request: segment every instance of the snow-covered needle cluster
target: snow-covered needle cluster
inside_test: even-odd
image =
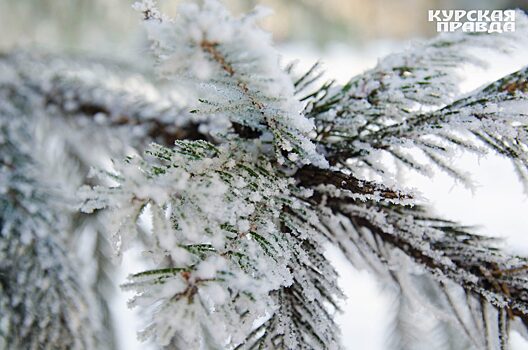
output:
[[[323,297],[318,288],[330,293],[335,292],[335,273],[321,277],[317,280],[331,279],[329,284],[316,286],[305,266],[311,266],[310,257],[300,253],[312,225],[317,225],[317,217],[307,205],[304,199],[312,193],[289,188],[295,183],[278,175],[270,163],[264,159],[225,146],[218,148],[205,141],[178,141],[173,149],[153,144],[146,151],[149,161],[132,157],[118,168],[119,174],[106,175],[119,184],[112,188],[96,187],[93,192],[88,188],[83,211],[110,207],[109,215],[116,231],[115,246],[118,251],[128,246],[128,242],[137,237],[137,228],[142,217],[148,217],[152,224],[144,238],[147,253],[160,268],[134,274],[124,288],[136,290],[138,294],[130,304],[152,307],[152,324],[143,332],[144,336],[153,336],[161,346],[172,344],[178,348],[199,348],[206,345],[215,348],[243,343],[254,328],[255,323],[273,314],[278,307],[271,292],[299,283],[302,287],[302,294],[313,303]],[[288,347],[299,346],[296,340],[290,340]],[[316,321],[321,315],[306,315]],[[313,324],[313,332],[319,332],[318,325]]]
[[[310,164],[325,167],[328,163],[317,151],[309,136],[314,130],[314,123],[302,115],[303,106],[294,96],[294,89],[292,81],[279,65],[279,55],[272,46],[270,34],[260,29],[255,23],[268,12],[258,7],[254,12],[240,18],[235,18],[216,0],[206,0],[202,6],[192,3],[186,3],[180,6],[178,16],[173,20],[160,15],[152,0],[135,4],[136,9],[144,13],[146,21],[146,27],[154,51],[160,62],[160,72],[164,78],[174,79],[178,84],[189,83],[188,89],[195,92],[201,102],[194,111],[198,120],[209,120],[201,128],[207,128],[219,137],[229,137],[228,131],[234,131],[240,137],[260,138],[264,149],[273,147],[278,161],[282,163],[288,160],[293,163]]]
[[[477,235],[468,228],[432,214],[420,204],[420,196],[395,185],[394,171],[408,168],[428,174],[433,164],[457,179],[468,181],[451,163],[460,149],[482,154],[492,149],[512,161],[524,183],[528,185],[528,69],[522,69],[466,95],[459,92],[460,73],[467,64],[484,66],[481,50],[508,53],[528,44],[527,16],[516,12],[516,33],[455,33],[439,37],[383,59],[377,66],[339,87],[331,82],[320,84],[318,66],[299,76],[291,66],[283,67],[269,35],[256,25],[265,12],[260,9],[241,17],[233,17],[218,0],[182,3],[175,19],[163,15],[153,0],[145,0],[133,6],[142,13],[157,65],[157,72],[164,82],[153,83],[144,70],[103,60],[15,51],[0,56],[0,349],[113,349],[111,322],[106,315],[104,280],[114,282],[102,237],[107,234],[118,257],[134,246],[142,248],[145,270],[134,273],[122,287],[135,293],[129,306],[142,308],[147,324],[139,336],[165,349],[341,349],[335,317],[342,294],[337,285],[337,274],[325,256],[323,245],[334,244],[354,266],[368,269],[393,288],[398,306],[394,321],[393,344],[396,349],[507,349],[512,328],[525,335],[528,322],[528,259],[502,252],[495,240]],[[427,342],[415,337],[428,332]]]
[[[39,120],[38,110],[28,111],[22,109],[30,105],[21,91],[15,92],[2,88],[0,92],[0,216],[0,349],[65,349],[76,348],[85,349],[97,347],[98,320],[91,318],[90,306],[92,301],[83,282],[75,273],[80,263],[68,254],[64,245],[68,227],[68,220],[60,214],[66,208],[60,204],[66,199],[57,192],[57,183],[42,179],[39,167],[41,161],[38,143],[34,139],[34,131]]]
[[[403,52],[392,54],[380,60],[376,67],[352,79],[344,86],[325,86],[307,103],[306,114],[316,120],[319,140],[329,154],[328,158],[331,164],[340,164],[348,160],[344,167],[352,167],[356,172],[366,169],[373,170],[379,174],[391,172],[393,162],[380,161],[380,155],[389,155],[398,166],[408,167],[430,176],[432,170],[427,164],[433,164],[465,183],[471,183],[464,173],[452,167],[450,160],[460,149],[483,154],[488,146],[504,154],[513,149],[516,159],[524,157],[518,147],[526,144],[526,98],[525,71],[518,72],[503,82],[487,88],[478,95],[474,94],[464,100],[455,102],[462,97],[459,84],[465,80],[464,68],[485,67],[489,62],[483,57],[498,57],[508,55],[528,45],[528,19],[521,11],[517,11],[516,22],[517,32],[496,34],[470,33],[454,33],[442,35],[427,42],[415,44]],[[526,177],[526,162],[519,166],[522,176]],[[467,108],[462,108],[463,101],[468,103]]]

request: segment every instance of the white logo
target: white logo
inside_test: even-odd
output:
[[[500,33],[505,32],[515,32],[515,10],[428,10],[428,22],[436,22],[436,28],[437,32],[453,32],[459,30],[466,32],[487,32],[489,33],[496,32]]]

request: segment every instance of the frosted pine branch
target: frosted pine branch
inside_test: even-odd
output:
[[[61,214],[64,208],[59,204],[65,199],[49,188],[55,186],[39,177],[44,171],[39,159],[35,159],[37,143],[33,141],[32,131],[36,121],[20,114],[19,106],[27,106],[23,96],[10,93],[10,99],[16,103],[10,103],[5,92],[1,90],[0,117],[0,323],[0,348],[48,349],[90,349],[96,347],[105,348],[107,344],[101,343],[104,332],[98,323],[100,317],[95,314],[94,297],[76,273],[80,266],[79,261],[67,252],[65,245],[69,224]]]
[[[164,77],[175,79],[181,84],[187,82],[191,90],[197,88],[201,104],[193,112],[214,119],[226,119],[222,128],[212,130],[217,134],[223,134],[237,130],[237,126],[241,125],[253,131],[254,136],[259,137],[263,143],[272,141],[278,162],[285,162],[283,151],[291,162],[327,167],[327,162],[316,150],[308,135],[314,130],[314,123],[302,115],[302,105],[294,98],[294,87],[289,77],[279,66],[279,56],[271,45],[270,35],[257,27],[256,23],[265,13],[259,9],[241,18],[235,18],[217,1],[209,0],[201,7],[194,4],[181,5],[177,19],[171,20],[160,16],[146,16],[146,26],[156,54],[160,61],[160,70]],[[151,0],[137,6],[140,11],[145,12],[148,8],[151,14],[157,12]]]
[[[126,128],[137,138],[152,140],[171,145],[176,139],[200,138],[197,125],[191,121],[182,101],[156,88],[145,73],[132,70],[123,63],[86,58],[60,56],[42,53],[16,51],[0,58],[6,69],[4,74],[16,76],[16,80],[8,83],[20,83],[35,95],[34,102],[51,113],[55,112],[82,124],[94,124],[109,128]],[[7,84],[5,88],[18,88]]]
[[[527,85],[528,73],[526,67],[503,78],[472,94],[445,107],[438,111],[418,115],[413,118],[397,124],[383,127],[378,130],[367,133],[357,139],[357,144],[365,144],[369,146],[365,151],[383,150],[397,157],[399,161],[416,168],[424,165],[418,163],[413,164],[413,158],[407,158],[397,151],[401,147],[412,145],[423,151],[432,160],[445,166],[456,175],[456,170],[447,166],[452,148],[460,148],[481,153],[485,152],[483,147],[487,147],[512,160],[516,166],[521,179],[526,180],[526,169],[527,163],[526,155],[528,141],[527,126],[527,116],[524,110],[528,104]],[[336,152],[336,159],[357,158],[361,159],[365,155],[360,148],[356,152],[345,149],[342,153]]]
[[[500,252],[490,239],[473,234],[468,229],[447,221],[435,218],[418,209],[407,209],[403,207],[358,205],[336,200],[326,199],[330,217],[326,223],[331,240],[338,244],[347,256],[359,266],[365,266],[401,287],[404,293],[419,288],[402,284],[398,275],[405,274],[404,265],[398,257],[401,252],[408,257],[419,269],[410,268],[406,273],[419,275],[425,272],[434,277],[436,290],[459,288],[472,297],[469,302],[462,299],[450,300],[447,294],[443,296],[443,301],[435,312],[440,315],[452,312],[454,307],[471,308],[465,303],[484,302],[477,307],[482,308],[488,303],[498,310],[497,315],[504,312],[508,315],[503,322],[514,322],[517,316],[526,325],[528,306],[525,293],[527,279],[528,260],[522,257],[512,256]],[[502,335],[498,318],[487,319],[488,327],[495,327],[491,331],[473,320],[458,315],[450,320],[463,325],[467,337],[476,349],[485,347],[483,340],[490,339],[489,332]],[[438,304],[424,299],[426,303]]]
[[[476,55],[484,49],[506,54],[526,45],[528,26],[526,16],[519,11],[516,15],[518,26],[516,32],[493,35],[469,33],[457,33],[441,36],[423,44],[416,44],[402,53],[390,55],[381,61],[375,68],[356,77],[342,87],[327,84],[314,92],[306,92],[306,114],[316,120],[319,143],[324,147],[332,164],[342,164],[349,159],[349,166],[379,170],[376,165],[380,152],[391,155],[396,162],[423,173],[430,173],[426,163],[418,161],[409,149],[419,149],[428,160],[455,177],[465,181],[465,176],[449,164],[449,159],[458,148],[483,154],[485,148],[467,137],[466,131],[473,131],[466,125],[455,124],[455,119],[443,119],[442,130],[434,130],[440,124],[432,122],[440,113],[430,111],[449,110],[448,104],[458,109],[456,100],[462,98],[459,88],[463,68],[470,65],[485,66],[486,61]],[[512,109],[522,110],[525,105],[522,90],[511,85],[509,95],[517,94],[516,103],[509,103],[507,108],[501,104],[506,101],[491,101],[482,96],[478,103],[463,109],[466,114],[479,113],[478,107],[494,104],[496,117],[485,124],[495,129],[520,121],[510,119]],[[504,153],[511,141],[507,141],[507,146],[491,147]],[[510,132],[500,128],[493,134],[500,135]],[[422,129],[414,130],[418,124],[422,125]],[[502,121],[500,115],[505,107]],[[516,76],[526,74],[521,71]],[[500,92],[495,98],[501,98]],[[523,129],[519,125],[518,132]]]
[[[115,245],[119,251],[127,248],[142,214],[148,216],[152,222],[152,231],[146,248],[158,268],[133,275],[126,287],[139,292],[132,305],[143,305],[152,309],[152,324],[145,331],[145,336],[152,336],[162,345],[197,347],[207,344],[218,346],[236,345],[248,337],[256,320],[279,313],[268,322],[279,323],[283,326],[266,331],[274,336],[290,337],[285,327],[293,327],[279,320],[287,315],[296,323],[300,339],[285,340],[284,348],[295,348],[313,343],[325,349],[328,341],[335,345],[337,338],[326,331],[336,327],[321,300],[326,299],[335,304],[334,295],[340,293],[335,284],[336,275],[318,250],[319,243],[313,239],[317,225],[316,216],[302,199],[305,194],[290,187],[292,183],[275,172],[269,163],[255,159],[241,148],[217,148],[206,142],[177,142],[175,150],[153,145],[147,152],[156,161],[150,164],[132,158],[112,179],[119,182],[119,186],[110,188],[96,187],[93,194],[87,191],[83,210],[89,211],[100,208],[111,208],[112,223],[116,232]],[[291,302],[290,298],[300,298],[297,294],[289,296],[294,290],[303,294],[302,303],[297,306],[282,304]],[[305,313],[298,308],[305,303]],[[289,312],[281,308],[293,308]]]
[[[0,226],[2,234],[0,276],[0,346],[20,348],[101,348],[101,319],[89,312],[97,295],[77,275],[83,268],[66,252],[79,241],[70,235],[84,223],[97,236],[101,219],[119,257],[135,244],[143,250],[149,265],[131,275],[123,287],[136,293],[129,305],[145,310],[148,326],[139,334],[165,348],[310,349],[340,349],[339,330],[334,320],[342,294],[337,285],[337,274],[324,255],[324,243],[336,244],[356,267],[366,267],[394,288],[400,296],[399,332],[402,347],[407,348],[404,321],[413,305],[427,308],[436,319],[430,326],[441,338],[448,334],[477,349],[506,349],[510,328],[525,330],[528,318],[528,259],[503,252],[496,241],[474,234],[470,228],[436,217],[421,207],[420,196],[393,183],[388,175],[369,180],[362,178],[364,168],[387,175],[379,153],[389,154],[396,162],[426,173],[431,162],[463,181],[464,175],[450,164],[457,151],[466,150],[483,155],[490,148],[515,162],[520,174],[526,176],[527,127],[526,120],[527,72],[525,68],[463,97],[457,84],[464,64],[483,65],[483,61],[472,52],[477,47],[507,53],[526,42],[526,17],[517,12],[517,33],[468,35],[463,33],[445,35],[384,59],[374,68],[338,88],[332,82],[314,89],[322,75],[318,65],[296,77],[291,66],[282,67],[269,35],[257,27],[262,10],[234,18],[218,1],[205,1],[201,6],[186,2],[173,20],[161,13],[153,0],[146,0],[135,5],[145,21],[160,76],[171,83],[158,84],[139,69],[105,61],[19,52],[0,56],[0,121],[1,131]],[[76,217],[58,204],[69,203],[71,187],[83,185],[75,197],[85,214]],[[49,190],[50,170],[42,164],[61,168],[56,191]],[[49,146],[52,160],[33,150]],[[429,161],[417,160],[415,150],[419,150]],[[50,143],[35,143],[45,134]],[[43,315],[44,320],[34,320],[33,314]]]

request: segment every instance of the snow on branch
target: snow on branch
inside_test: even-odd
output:
[[[391,154],[404,164],[410,164],[413,168],[425,167],[411,157],[400,150],[411,145],[421,150],[431,160],[454,176],[462,177],[449,163],[450,158],[457,149],[464,149],[482,154],[488,148],[510,159],[514,164],[521,179],[526,183],[528,179],[528,112],[528,68],[523,68],[437,111],[422,114],[401,123],[384,127],[358,138],[358,142],[369,146],[365,151],[382,150]],[[346,148],[340,156],[351,156]],[[357,154],[360,159],[363,155]]]
[[[153,0],[143,0],[134,7],[143,14],[161,77],[174,81],[167,89],[182,88],[197,103],[184,103],[129,67],[112,68],[105,62],[20,52],[0,56],[0,291],[0,346],[34,347],[37,341],[51,348],[93,348],[99,346],[99,320],[89,312],[92,300],[77,274],[76,261],[68,253],[63,239],[73,223],[58,207],[65,197],[46,188],[48,177],[37,155],[33,138],[49,131],[37,130],[39,123],[53,121],[67,130],[49,132],[84,169],[106,161],[107,168],[92,171],[99,179],[80,189],[81,209],[103,219],[118,256],[137,242],[149,259],[149,267],[130,276],[124,287],[136,292],[129,304],[147,310],[148,325],[141,334],[162,346],[178,348],[295,349],[340,349],[339,330],[334,320],[342,294],[337,286],[337,275],[321,247],[328,241],[338,246],[352,263],[368,267],[398,287],[406,301],[420,299],[439,319],[454,322],[475,348],[506,348],[510,327],[528,323],[528,260],[502,252],[495,241],[473,234],[469,228],[434,217],[420,207],[417,194],[398,189],[385,175],[380,182],[361,180],[363,168],[384,172],[379,154],[388,154],[398,163],[426,173],[430,161],[461,180],[465,177],[451,165],[454,152],[463,149],[482,154],[490,148],[513,160],[521,176],[528,177],[527,122],[528,72],[525,68],[463,97],[458,89],[459,74],[464,65],[484,63],[472,50],[479,48],[507,51],[527,42],[527,17],[517,12],[517,32],[493,35],[458,33],[440,37],[383,60],[376,67],[339,88],[329,82],[315,91],[309,91],[321,75],[317,65],[300,77],[290,77],[292,67],[281,68],[269,35],[256,26],[263,13],[259,9],[243,17],[234,17],[216,0],[205,0],[201,6],[185,2],[174,20],[161,14]],[[107,152],[102,156],[75,138],[82,134]],[[121,154],[143,153],[109,165],[109,155]],[[83,183],[85,174],[78,170],[75,184]],[[62,192],[72,185],[65,182],[59,186]],[[417,160],[415,149],[428,160]]]
[[[64,199],[56,189],[57,184],[45,177],[47,164],[40,164],[42,160],[37,158],[38,150],[34,132],[38,110],[32,111],[27,115],[29,103],[24,96],[14,91],[7,93],[5,89],[0,89],[0,347],[14,349],[77,349],[106,348],[100,343],[103,332],[100,317],[96,312],[100,310],[94,306],[90,291],[79,277],[80,262],[66,251],[64,244],[69,230],[68,221],[62,213],[65,209]]]
[[[365,167],[382,171],[386,169],[376,169],[380,152],[391,155],[396,162],[424,173],[429,171],[427,165],[417,160],[409,149],[418,148],[427,159],[458,179],[465,180],[463,175],[450,165],[449,159],[457,149],[464,149],[481,154],[485,151],[482,145],[468,140],[466,130],[474,131],[480,124],[489,130],[494,129],[493,136],[486,132],[476,135],[501,153],[520,156],[506,150],[512,148],[512,126],[517,126],[515,133],[522,133],[524,122],[525,94],[522,90],[525,69],[504,79],[519,79],[516,84],[507,86],[507,80],[502,81],[503,90],[497,91],[495,97],[490,89],[476,95],[472,105],[468,105],[458,112],[452,110],[463,107],[457,100],[462,98],[459,88],[462,70],[469,65],[484,65],[485,61],[476,55],[484,49],[502,53],[509,53],[528,44],[528,21],[524,13],[517,11],[516,18],[518,26],[516,32],[495,34],[479,33],[454,33],[442,35],[423,44],[417,44],[402,53],[390,55],[380,61],[376,67],[354,78],[343,87],[335,87],[331,84],[326,84],[320,89],[307,95],[305,113],[316,120],[318,144],[323,146],[331,164],[341,164],[351,168]],[[465,125],[454,125],[455,118],[444,117],[441,131],[432,130],[440,125],[433,120],[444,112],[458,115],[479,114],[484,106],[488,108],[486,113],[492,113],[496,117],[474,121],[472,129]],[[505,145],[492,139],[507,139]],[[507,95],[516,95],[515,99],[510,98],[500,99]],[[489,109],[497,106],[494,112]]]
[[[305,187],[309,188],[313,186],[317,189],[316,195],[321,195],[325,196],[329,194],[332,197],[347,197],[354,200],[365,200],[383,201],[398,204],[410,204],[414,203],[415,199],[412,194],[400,190],[389,188],[383,185],[368,181],[358,179],[352,175],[333,169],[321,169],[311,166],[306,166],[296,171],[295,178],[299,180],[299,185]]]
[[[85,199],[82,209],[89,212],[101,208],[109,208],[109,230],[115,231],[114,244],[118,252],[126,250],[133,239],[142,218],[148,217],[153,224],[146,238],[146,253],[153,258],[154,268],[131,276],[125,288],[135,290],[137,294],[130,304],[145,306],[150,310],[151,324],[143,333],[143,337],[152,337],[161,345],[173,344],[179,348],[198,348],[206,343],[214,347],[243,344],[253,330],[255,322],[273,316],[275,311],[285,307],[273,296],[292,285],[302,292],[306,312],[289,314],[304,326],[298,332],[311,331],[319,342],[336,341],[331,330],[336,327],[330,317],[322,318],[327,312],[322,300],[328,299],[335,304],[334,295],[340,295],[335,283],[336,274],[320,252],[319,242],[314,238],[317,215],[309,208],[303,198],[309,194],[291,187],[294,181],[279,176],[267,161],[244,151],[241,147],[225,145],[218,147],[204,141],[177,141],[174,149],[153,144],[146,152],[148,159],[130,158],[123,164],[117,166],[118,173],[109,176],[118,186],[85,188],[81,192]],[[289,339],[287,348],[295,348],[298,344]],[[281,328],[274,331],[284,335],[285,330]],[[281,319],[287,315],[281,313],[276,316]]]
[[[0,88],[21,89],[34,95],[33,103],[51,114],[61,115],[82,125],[93,124],[106,127],[110,129],[127,128],[132,131],[132,135],[139,139],[155,140],[171,146],[176,139],[191,138],[200,138],[198,126],[192,123],[182,101],[170,95],[147,79],[147,73],[141,73],[135,68],[127,66],[123,63],[92,58],[58,55],[36,52],[15,51],[0,57],[0,63],[5,66],[4,80],[0,82]]]
[[[235,18],[216,0],[206,0],[201,7],[193,3],[185,3],[180,6],[178,16],[174,19],[167,18],[160,14],[151,0],[136,4],[136,8],[145,14],[145,23],[153,49],[160,62],[159,70],[161,75],[186,86],[188,91],[195,91],[201,103],[193,112],[198,116],[206,116],[212,119],[226,120],[226,123],[214,122],[221,127],[212,128],[211,132],[220,135],[233,132],[244,138],[257,138],[265,145],[272,140],[277,160],[282,163],[287,159],[291,162],[326,167],[327,163],[310,139],[314,129],[314,123],[302,114],[303,106],[296,98],[293,84],[288,74],[279,66],[279,56],[271,44],[271,36],[259,28],[255,23],[267,13],[261,8],[243,17]]]
[[[339,246],[348,258],[358,267],[366,267],[399,287],[404,297],[420,301],[422,305],[430,309],[440,318],[460,325],[467,338],[475,348],[504,348],[499,343],[508,338],[508,327],[501,323],[514,323],[522,329],[528,321],[528,301],[525,291],[528,285],[528,259],[507,254],[499,250],[494,240],[473,234],[470,229],[430,215],[421,207],[403,207],[390,204],[382,205],[368,202],[363,204],[344,201],[339,198],[327,198],[321,219],[326,227],[329,239]],[[432,278],[434,288],[439,297],[428,299],[427,294],[420,292],[423,274]]]

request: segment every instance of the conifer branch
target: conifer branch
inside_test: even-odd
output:
[[[506,53],[527,44],[528,21],[523,13],[516,12],[518,26],[516,32],[497,35],[458,33],[441,36],[423,44],[418,44],[404,52],[388,56],[373,69],[352,79],[342,87],[329,82],[314,92],[309,92],[306,97],[305,113],[316,120],[318,143],[324,148],[330,163],[357,170],[365,167],[381,174],[386,170],[375,167],[380,154],[388,154],[399,164],[426,174],[430,173],[425,162],[417,160],[408,150],[419,149],[433,163],[453,177],[468,183],[467,176],[451,165],[449,160],[457,150],[463,149],[483,155],[487,148],[513,159],[520,176],[526,178],[525,160],[520,159],[525,153],[526,121],[521,110],[526,100],[526,94],[523,90],[526,73],[525,69],[512,74],[469,97],[462,98],[459,88],[460,74],[464,66],[471,65],[481,66],[485,64],[480,57],[476,56],[474,50],[485,49]],[[480,133],[479,125],[486,125],[489,132]],[[514,139],[502,138],[513,133],[519,134]],[[472,133],[476,135],[483,143],[476,141]],[[486,105],[488,112],[481,113]],[[475,119],[473,124],[470,119],[469,114]]]
[[[57,137],[69,145],[66,155],[82,169],[78,183],[88,183],[78,191],[82,211],[100,213],[118,256],[139,240],[150,260],[148,267],[131,275],[124,288],[137,292],[129,304],[145,309],[150,323],[140,335],[168,348],[309,349],[340,349],[339,330],[333,318],[342,294],[337,285],[337,274],[324,255],[323,245],[328,241],[338,246],[352,263],[368,268],[399,289],[403,311],[416,296],[442,320],[435,324],[440,334],[452,334],[447,322],[454,322],[474,348],[506,349],[511,327],[528,323],[528,260],[500,250],[494,240],[474,234],[470,228],[431,215],[420,206],[419,196],[393,186],[377,156],[383,152],[405,166],[426,173],[429,164],[417,160],[408,149],[417,149],[431,162],[461,181],[466,177],[450,164],[455,152],[462,149],[483,155],[490,148],[512,160],[524,178],[528,172],[528,138],[527,119],[528,72],[526,67],[464,97],[457,88],[461,63],[483,64],[470,50],[489,47],[503,52],[526,41],[527,19],[518,12],[517,33],[494,35],[460,33],[439,38],[381,61],[378,66],[338,88],[333,81],[313,90],[321,76],[318,64],[296,78],[292,66],[282,69],[268,35],[257,27],[260,11],[236,18],[216,1],[183,5],[174,20],[162,15],[152,0],[145,0],[134,6],[142,13],[161,75],[175,81],[165,89],[182,88],[198,100],[183,104],[124,66],[111,75],[105,63],[16,52],[0,56],[0,72],[9,78],[0,81],[0,231],[0,294],[0,323],[9,329],[0,328],[0,346],[85,349],[104,346],[99,319],[88,312],[96,295],[77,277],[78,262],[65,249],[74,239],[66,237],[72,225],[79,226],[84,217],[60,211],[61,196],[47,188],[47,179],[31,139],[40,133],[29,126],[51,120],[74,134]],[[120,158],[133,147],[141,154],[114,161],[111,168],[102,168],[74,137],[90,133],[99,134],[93,145],[108,143],[101,164],[111,156]],[[361,171],[366,168],[379,172],[376,181],[363,180]],[[84,172],[93,165],[98,178],[87,181]],[[33,314],[43,315],[44,321],[31,318]],[[84,127],[76,134],[72,125]]]
[[[0,311],[0,346],[10,348],[39,349],[91,349],[95,347],[106,348],[104,341],[105,332],[97,323],[99,316],[93,314],[93,297],[77,274],[81,263],[65,250],[66,232],[70,226],[61,214],[63,209],[58,203],[65,200],[48,188],[54,185],[41,180],[38,175],[45,172],[35,155],[35,145],[31,131],[36,121],[21,115],[19,108],[26,106],[23,95],[10,94],[11,100],[6,99],[5,91],[1,91],[0,95],[4,102],[0,104],[0,176],[2,189],[0,193]]]

